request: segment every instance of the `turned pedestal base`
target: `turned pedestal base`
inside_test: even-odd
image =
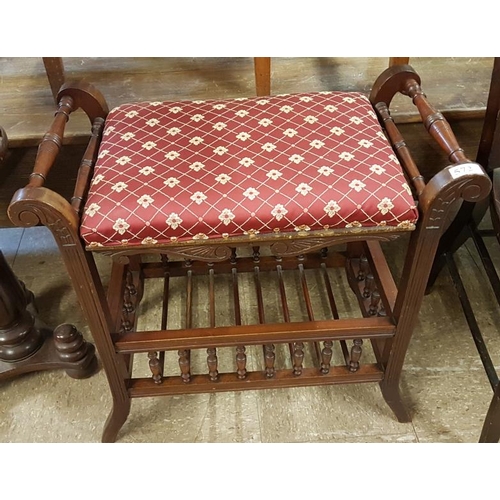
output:
[[[60,325],[53,331],[41,323],[37,316],[37,311],[33,295],[16,277],[0,251],[0,381],[29,372],[43,370],[64,369],[69,376],[77,379],[91,377],[97,370],[97,360],[94,346],[84,340],[82,335],[74,326],[66,324]]]

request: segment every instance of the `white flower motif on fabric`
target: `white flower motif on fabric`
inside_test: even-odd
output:
[[[275,206],[271,212],[271,215],[276,218],[277,221],[280,221],[288,212],[288,210],[281,204],[279,204]]]
[[[92,203],[86,208],[85,213],[88,216],[92,217],[98,212],[101,207],[96,203]]]
[[[128,230],[130,226],[124,219],[120,218],[118,218],[115,222],[113,226],[113,229],[119,233],[121,235],[122,235]]]
[[[105,176],[102,174],[98,174],[93,178],[92,185],[96,185],[100,183],[101,181],[105,179]]]
[[[350,123],[351,122],[357,125],[358,125],[364,122],[363,121],[363,120],[358,117],[351,117],[350,119]]]
[[[345,131],[342,128],[338,127],[334,127],[329,131],[335,135],[339,136],[343,134],[344,134]]]
[[[328,176],[334,172],[334,168],[333,170],[331,167],[325,166],[323,166],[318,169],[318,173],[320,173],[320,174],[328,177]]]
[[[317,139],[310,142],[310,146],[312,146],[314,148],[319,149],[324,146],[324,142],[321,141]]]
[[[254,188],[250,187],[243,193],[244,196],[251,200],[253,200],[259,195],[259,191]]]
[[[268,104],[270,101],[267,99],[260,99],[256,101],[257,104],[262,105]]]
[[[155,239],[151,237],[145,237],[141,242],[141,244],[146,245],[154,245],[158,243],[159,242]]]
[[[241,132],[235,137],[239,140],[244,141],[248,140],[251,136],[250,134],[245,132]]]
[[[253,159],[246,157],[241,160],[240,160],[239,164],[245,167],[248,167],[255,163]]]
[[[133,110],[128,112],[124,115],[128,118],[133,118],[139,115],[139,112],[135,110]]]
[[[196,136],[197,137],[193,137],[189,142],[194,145],[198,145],[204,142],[204,139],[202,137]]]
[[[332,200],[330,200],[324,208],[324,210],[327,214],[329,217],[333,217],[341,208],[337,202]]]
[[[380,138],[386,140],[387,138],[385,134],[381,131],[377,131],[376,135]]]
[[[194,193],[190,198],[192,201],[199,205],[208,198],[207,197],[203,192],[198,191]]]
[[[329,112],[334,112],[338,110],[338,108],[336,106],[332,105],[326,105],[324,109]]]
[[[146,166],[139,170],[139,174],[140,173],[143,175],[147,176],[151,174],[155,171],[153,167],[149,166]]]
[[[233,213],[228,209],[224,209],[218,217],[226,226],[230,224],[231,222],[235,217]]]
[[[314,99],[310,96],[301,96],[299,100],[303,102],[306,102],[307,103],[312,101]]]
[[[292,137],[296,136],[298,133],[298,131],[294,129],[288,128],[283,133],[285,136]]]
[[[196,172],[198,172],[206,166],[203,163],[199,162],[195,162],[188,167]]]
[[[132,132],[128,132],[124,134],[120,137],[125,141],[128,141],[133,138],[135,137],[135,133],[134,135]]]
[[[260,123],[258,124],[264,127],[267,127],[273,123],[272,120],[271,120],[267,118],[263,118],[265,119],[261,119],[258,123]]]
[[[142,145],[142,149],[143,148],[149,151],[150,150],[157,146],[157,144],[156,143],[152,141],[148,141]]]
[[[224,109],[225,107],[226,109],[226,104],[220,103],[213,105],[213,109],[220,110]]]
[[[366,188],[366,184],[359,180],[353,180],[349,185],[350,188],[355,190],[356,192],[360,192],[365,186]]]
[[[312,187],[305,183],[302,183],[298,185],[295,190],[299,193],[305,196],[306,195],[311,191],[312,191]]]
[[[361,147],[368,148],[372,147],[373,145],[373,143],[365,139],[363,139],[358,142],[358,143]]]
[[[182,222],[182,219],[175,213],[171,213],[167,219],[166,220],[167,225],[173,229],[175,230]]]
[[[195,101],[191,101],[195,104],[203,104],[206,102],[203,100],[193,100]]]
[[[389,157],[393,162],[398,163],[397,157],[393,154],[392,154],[390,155],[389,156]]]
[[[231,178],[229,175],[225,174],[219,174],[215,179],[218,183],[225,184],[231,180]]]
[[[99,153],[98,158],[100,159],[104,158],[108,153],[109,155],[109,150],[103,150]]]
[[[273,169],[266,174],[266,176],[273,180],[276,180],[282,176],[283,174],[277,170]]]
[[[170,177],[164,181],[164,185],[165,185],[168,187],[172,188],[176,186],[180,183],[180,180],[176,178],[172,177]]]
[[[375,164],[370,167],[370,171],[378,175],[379,175],[383,174],[386,170],[382,167],[379,165]]]
[[[380,201],[380,202],[377,206],[377,207],[383,215],[387,214],[388,212],[394,208],[394,204],[393,204],[391,199],[386,197]]]
[[[129,186],[125,183],[123,182],[119,182],[117,183],[111,187],[112,190],[118,193],[119,193],[128,187]]]
[[[240,98],[235,98],[234,101],[245,101],[249,99],[245,97],[238,97]]]
[[[213,150],[214,153],[220,156],[221,156],[228,152],[228,149],[222,146],[219,146]]]
[[[176,106],[175,106],[171,108],[170,107],[169,111],[174,114],[177,114],[182,111],[182,107]]]
[[[317,122],[318,120],[318,118],[314,116],[310,115],[306,117],[305,116],[304,121],[310,124],[313,124]]]
[[[199,122],[203,120],[204,119],[204,115],[200,114],[196,114],[191,117],[191,120],[195,122]]]
[[[273,144],[268,142],[269,143],[265,143],[262,147],[262,149],[268,152],[270,152],[276,149],[276,145]]]
[[[250,113],[246,110],[239,110],[234,114],[239,117],[244,117],[248,115]]]
[[[103,134],[105,136],[107,136],[111,134],[115,129],[115,127],[114,126],[110,126],[106,128]]]
[[[165,153],[165,158],[169,160],[174,160],[180,156],[180,153],[176,151],[171,151],[166,154]]]
[[[350,97],[345,97],[344,96],[343,101],[349,104],[352,104],[356,102],[356,100],[354,98]]]
[[[117,163],[123,166],[131,161],[131,158],[127,156],[123,156],[116,160],[116,164]]]
[[[150,105],[155,107],[159,106],[163,104],[161,101],[152,101],[154,102],[150,102]]]
[[[144,208],[148,208],[154,201],[154,200],[151,196],[147,195],[142,195],[136,202]]]
[[[213,125],[213,127],[215,130],[220,131],[227,127],[227,124],[222,122],[217,122],[217,123]]]
[[[305,159],[301,156],[297,154],[295,154],[291,156],[290,155],[289,160],[292,162],[296,164],[298,164],[304,160]]]
[[[373,118],[376,118],[376,114],[371,110],[369,110],[368,113],[369,116]]]
[[[173,127],[169,129],[165,132],[169,135],[174,136],[178,135],[181,131],[181,129],[177,127]]]
[[[209,237],[203,233],[198,233],[191,238],[194,240],[204,240],[209,239]]]
[[[352,154],[348,152],[344,152],[339,155],[339,158],[345,160],[345,161],[349,161],[353,159],[355,156]]]
[[[339,154],[339,157],[341,160],[350,161],[354,158],[354,155],[351,153],[346,152],[348,151],[344,151],[344,152]]]
[[[405,191],[410,195],[412,195],[412,192],[410,187],[407,183],[403,183],[402,186]]]
[[[157,119],[153,118],[146,122],[146,125],[153,127],[159,124],[161,122]]]
[[[293,111],[293,107],[289,106],[290,105],[285,105],[280,108],[280,111],[287,114]]]

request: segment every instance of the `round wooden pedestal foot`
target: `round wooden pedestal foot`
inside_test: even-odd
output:
[[[95,349],[93,345],[85,341],[82,334],[78,331],[74,325],[67,324],[63,324],[54,329],[54,344],[57,355],[62,363],[72,366],[66,370],[67,375],[73,378],[78,379],[88,378],[94,374],[97,369],[97,359],[95,355]]]

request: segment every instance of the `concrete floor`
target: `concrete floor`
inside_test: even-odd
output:
[[[432,293],[425,297],[418,324],[407,355],[402,382],[402,391],[413,416],[413,423],[399,424],[385,403],[376,384],[367,384],[195,395],[134,400],[129,418],[118,437],[118,442],[190,442],[347,443],[477,442],[492,393],[448,274],[443,272]],[[99,442],[103,426],[112,404],[104,371],[86,380],[72,380],[62,371],[32,373],[0,384],[0,442],[46,443],[51,442]],[[44,227],[25,229],[0,229],[0,247],[17,275],[36,296],[41,319],[52,328],[63,322],[74,323],[89,341],[92,340],[50,233]],[[469,243],[458,252],[457,260],[475,307],[478,319],[496,367],[500,369],[500,313],[488,288],[475,251]],[[389,257],[390,265],[398,269],[403,241]],[[108,262],[106,257],[100,257],[98,264],[105,271]]]

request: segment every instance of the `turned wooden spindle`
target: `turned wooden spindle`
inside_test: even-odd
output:
[[[99,117],[94,120],[92,127],[92,135],[81,161],[74,190],[74,193],[70,201],[71,205],[77,214],[80,215],[88,190],[90,184],[89,180],[92,174],[97,157],[102,130],[105,122],[103,118]]]
[[[157,384],[161,384],[163,380],[162,365],[158,357],[158,353],[155,351],[151,351],[148,353],[149,363],[149,367],[152,373],[152,377],[153,381]]]
[[[370,304],[368,310],[368,315],[371,316],[375,316],[378,314],[380,301],[381,301],[380,292],[379,294],[378,290],[374,290],[371,295],[371,299]]]
[[[246,350],[245,346],[236,346],[236,357],[237,371],[237,375],[238,379],[242,380],[246,378],[247,374],[246,364],[247,362]]]
[[[217,381],[219,377],[218,368],[218,360],[215,348],[207,348],[207,363],[209,371],[209,376],[211,381]]]
[[[333,341],[324,341],[324,346],[321,352],[321,361],[320,370],[322,374],[328,374],[330,370],[330,365],[333,353],[332,346],[333,348]]]
[[[405,93],[412,99],[420,114],[424,124],[429,133],[446,153],[450,162],[454,163],[463,162],[469,162],[463,150],[460,146],[449,124],[443,115],[432,106],[428,101],[422,89],[416,80],[411,79],[406,82],[405,89]]]
[[[266,378],[272,378],[276,375],[275,362],[275,346],[272,344],[265,344],[264,348],[265,370]]]
[[[61,100],[53,122],[49,130],[43,138],[38,148],[37,155],[35,161],[35,165],[29,179],[29,187],[36,187],[43,186],[46,180],[48,173],[56,158],[62,146],[62,139],[65,127],[71,113],[74,109],[74,104],[73,99],[69,96],[64,96]]]
[[[188,383],[191,381],[190,364],[190,355],[188,351],[184,349],[178,351],[179,360],[178,361],[181,372],[181,378],[184,383]]]
[[[360,366],[359,362],[362,354],[362,350],[363,340],[359,339],[354,339],[352,348],[351,349],[350,359],[349,366],[349,370],[352,372],[356,372]]]
[[[359,262],[359,268],[357,276],[357,281],[361,281],[365,280],[366,276],[369,272],[369,265],[367,257],[363,255],[363,256],[360,257]]]
[[[384,123],[385,128],[402,166],[411,180],[415,188],[416,194],[420,195],[423,191],[425,187],[425,181],[412,157],[408,146],[396,125],[391,115],[387,106],[384,102],[375,103],[375,108],[378,113],[380,118]]]
[[[253,260],[256,264],[257,263],[260,261],[260,246],[254,246],[252,247],[253,253]]]
[[[365,285],[363,291],[363,297],[368,298],[370,297],[373,291],[375,286],[375,282],[373,274],[370,273],[366,275],[365,280]]]
[[[296,376],[300,376],[303,370],[304,352],[304,342],[296,342],[293,347],[293,374]]]

